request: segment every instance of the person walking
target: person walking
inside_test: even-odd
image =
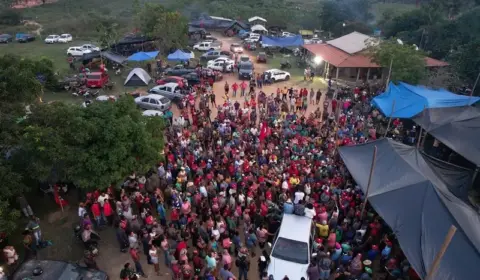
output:
[[[235,81],[234,84],[231,86],[232,88],[233,97],[236,97],[237,91],[239,87],[239,86]]]
[[[322,94],[323,93],[319,90],[321,89],[317,90],[316,95],[316,105],[318,105],[320,101]]]
[[[210,99],[212,106],[216,106],[215,94],[212,92],[210,94]]]
[[[150,260],[154,267],[154,269],[158,277],[160,275],[159,268],[159,264],[157,248],[156,248],[154,244],[150,245],[150,249],[148,253],[150,257]]]
[[[17,198],[17,202],[18,202],[22,211],[25,216],[25,217],[29,217],[34,215],[32,210],[29,204],[26,199],[23,195],[19,195]]]
[[[250,262],[247,255],[242,253],[239,253],[239,256],[236,261],[236,266],[237,266],[239,271],[239,275],[238,280],[242,280],[243,279],[248,280],[248,273],[250,266]]]
[[[313,88],[311,88],[310,93],[310,100],[309,104],[313,104],[312,105],[314,104],[315,90],[314,92]]]
[[[247,87],[247,85],[245,81],[242,81],[241,85],[240,83],[241,93],[241,97],[244,97],[245,96],[245,92]]]
[[[27,223],[27,228],[32,232],[36,242],[36,246],[40,246],[40,245],[42,238],[42,234],[39,223],[39,219],[36,217],[32,215],[28,224]]]
[[[144,272],[140,262],[140,256],[137,249],[135,248],[130,248],[130,255],[134,263],[136,272],[137,273],[146,278],[147,278],[147,276]]]
[[[225,82],[224,88],[225,92],[225,96],[228,97],[228,95],[230,87],[228,83],[229,82]]]

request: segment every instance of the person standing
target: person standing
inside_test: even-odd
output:
[[[140,255],[138,254],[138,250],[135,248],[130,248],[130,255],[134,263],[136,272],[137,273],[146,278],[147,278],[147,276],[144,272],[140,262]]]
[[[323,93],[319,90],[321,89],[317,90],[316,95],[316,105],[318,105],[320,101],[322,94]]]
[[[215,95],[212,91],[210,94],[210,99],[212,106],[216,106]]]
[[[229,82],[225,82],[224,88],[225,92],[225,96],[228,97],[228,95],[230,87],[228,83]]]
[[[243,254],[239,254],[239,256],[236,261],[236,266],[237,266],[239,271],[239,275],[238,280],[242,280],[243,279],[247,280],[248,278],[248,273],[250,265],[250,262],[247,255]]]
[[[157,248],[152,244],[151,246],[150,244],[150,250],[148,251],[149,257],[150,255],[150,260],[154,267],[154,269],[158,277],[160,275],[159,268],[159,264]]]
[[[309,104],[314,104],[315,90],[314,92],[313,88],[311,88],[310,93],[310,100]]]
[[[241,85],[240,83],[241,93],[241,97],[244,97],[245,95],[245,93],[247,85],[245,81],[242,81]]]
[[[23,195],[19,195],[17,198],[17,202],[18,202],[23,213],[26,217],[29,217],[34,215],[32,210],[26,199]]]
[[[235,81],[234,84],[232,86],[233,97],[236,97],[237,91],[239,86],[238,85]]]
[[[40,246],[40,243],[42,238],[42,234],[39,223],[39,219],[36,217],[32,215],[28,224],[27,223],[27,228],[32,232],[36,242],[36,246]]]

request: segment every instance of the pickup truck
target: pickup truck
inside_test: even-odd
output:
[[[203,51],[220,50],[221,48],[221,43],[213,42],[202,42],[193,46],[193,49],[199,51]]]

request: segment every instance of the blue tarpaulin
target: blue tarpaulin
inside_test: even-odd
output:
[[[426,109],[468,106],[478,102],[480,98],[460,95],[455,94],[444,89],[437,90],[431,89],[421,86],[415,86],[400,82],[399,85],[397,85],[390,83],[387,91],[372,100],[372,104],[381,110],[384,115],[388,117],[399,118],[411,118]]]
[[[138,52],[130,56],[127,60],[130,61],[145,61],[155,59],[156,56],[158,55],[159,51],[154,51],[150,52]]]
[[[304,44],[304,41],[301,35],[296,35],[298,36],[284,37],[276,37],[262,36],[262,43],[270,46],[279,47],[289,47],[300,46]]]
[[[176,60],[185,61],[190,59],[191,57],[191,55],[184,52],[180,50],[176,50],[176,51],[168,55],[167,59],[170,60]]]

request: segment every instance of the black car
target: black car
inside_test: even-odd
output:
[[[169,76],[181,76],[195,71],[195,69],[193,68],[187,68],[183,65],[175,65],[175,66],[165,69],[165,74]]]
[[[30,34],[24,34],[21,36],[17,37],[17,42],[22,43],[30,42],[35,40],[35,36]]]
[[[189,86],[194,86],[200,84],[200,78],[197,73],[193,72],[186,74],[182,76],[183,78],[187,80]]]
[[[42,260],[30,260],[21,264],[10,279],[15,280],[33,279],[38,280],[67,279],[97,280],[107,280],[108,276],[105,272],[98,270],[90,269],[71,263],[62,261]]]
[[[9,34],[1,34],[0,37],[0,43],[8,43],[13,41],[13,36]]]

